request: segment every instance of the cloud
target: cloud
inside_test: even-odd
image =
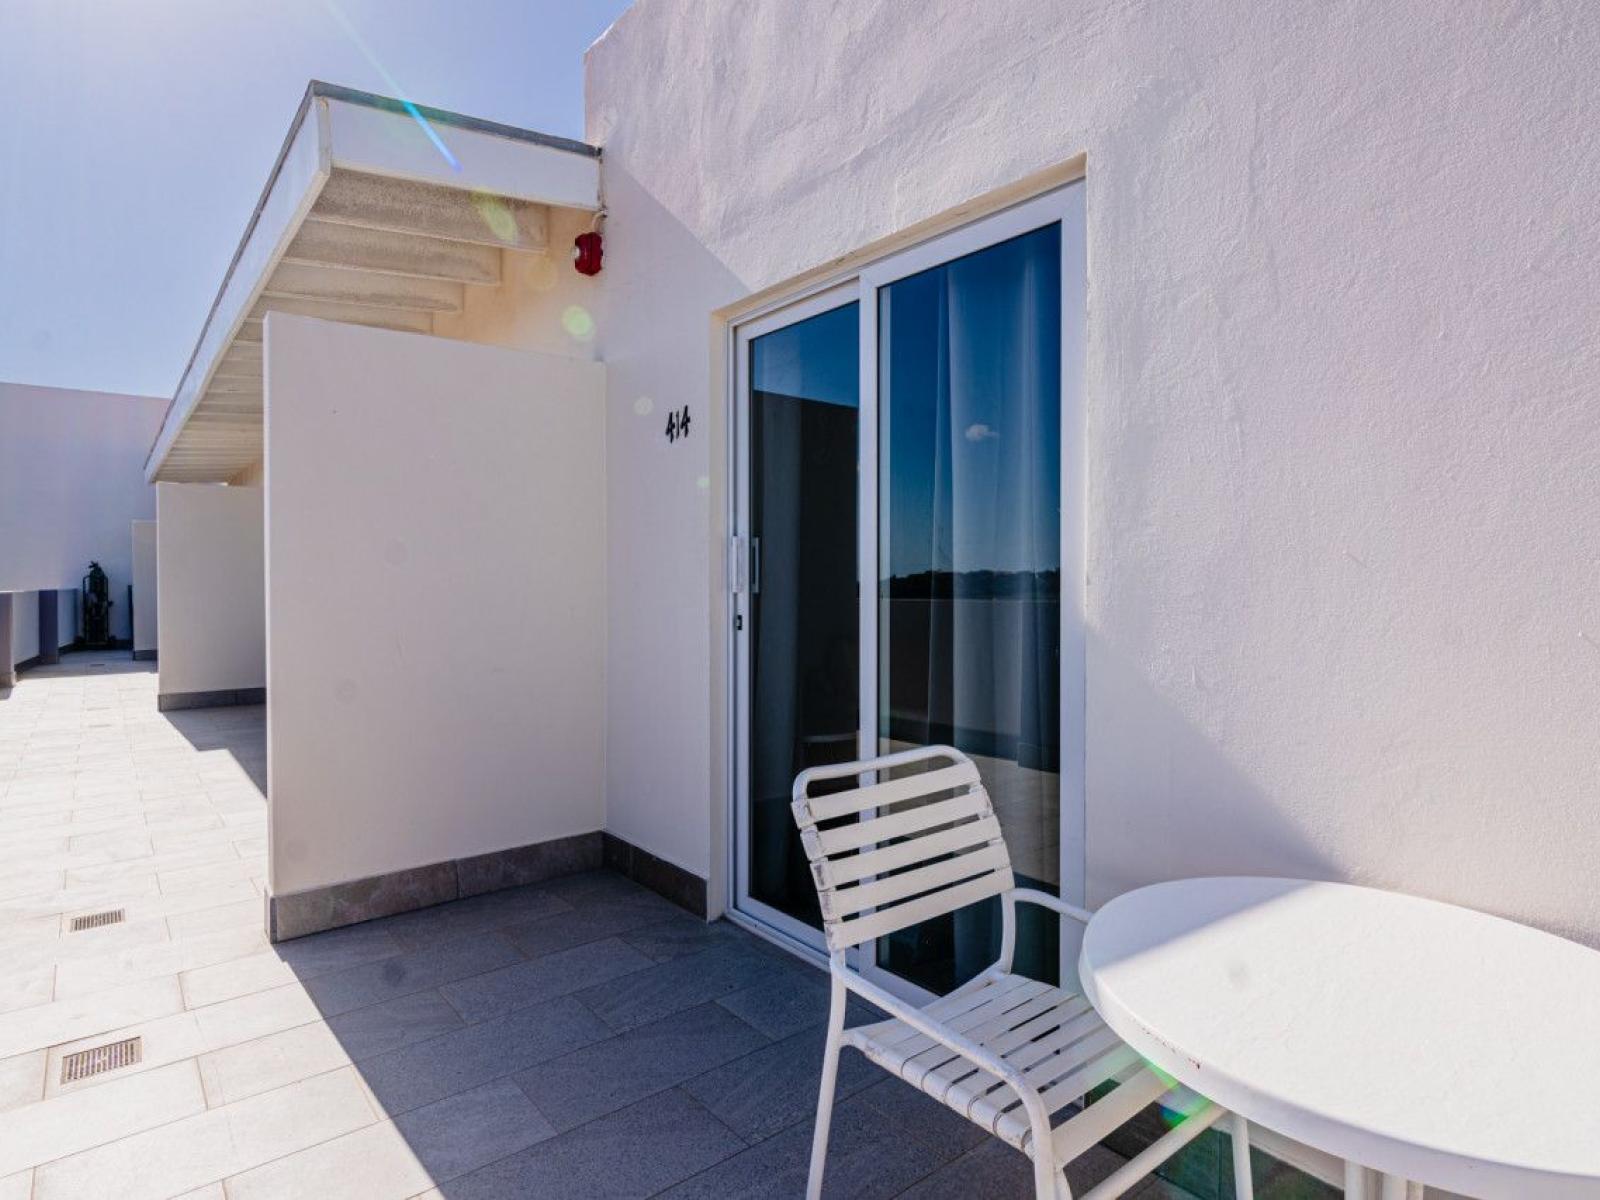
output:
[[[975,423],[967,427],[964,436],[970,442],[975,443],[998,438],[1000,433],[985,423]]]

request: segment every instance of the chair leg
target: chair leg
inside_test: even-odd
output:
[[[829,1021],[824,1055],[807,1188],[807,1200],[820,1200],[835,1089],[846,1007],[846,990],[842,980],[832,976]]]
[[[1036,1200],[1072,1200],[1071,1190],[1064,1171],[1047,1148],[1033,1155],[1034,1167]]]
[[[1236,1200],[1253,1200],[1253,1175],[1251,1166],[1248,1121],[1242,1114],[1234,1113],[1231,1118],[1231,1138]]]

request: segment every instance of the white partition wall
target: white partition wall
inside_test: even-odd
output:
[[[76,589],[91,560],[100,562],[111,582],[111,633],[119,639],[130,637],[125,591],[131,580],[129,521],[154,515],[154,493],[143,477],[142,459],[159,427],[166,401],[157,398],[0,383],[0,588],[8,591]],[[28,621],[36,619],[36,599],[27,599]],[[58,626],[68,641],[74,624],[67,620]]]
[[[159,704],[164,708],[259,702],[266,679],[263,550],[263,493],[258,489],[229,487],[224,485],[162,483],[157,485],[157,640],[159,647]]]
[[[136,520],[132,522],[133,638],[133,652],[135,659],[150,659],[156,657],[157,645],[157,526],[155,521]]]
[[[603,368],[593,363],[274,314],[266,330],[266,444],[270,862],[275,937],[447,898],[473,889],[458,869],[463,860],[557,846],[598,846],[603,821],[602,774],[604,559]]]

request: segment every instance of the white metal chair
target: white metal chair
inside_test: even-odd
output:
[[[1037,1200],[1072,1200],[1064,1167],[1173,1087],[1109,1030],[1083,996],[1012,973],[1017,903],[1036,904],[1086,924],[1091,914],[1038,890],[1016,887],[1002,832],[977,769],[967,756],[948,746],[935,746],[803,771],[793,785],[793,810],[817,886],[830,958],[831,1004],[807,1194],[810,1200],[820,1197],[840,1049],[847,1045],[1032,1157]],[[1002,902],[1003,932],[999,959],[976,978],[920,1009],[892,995],[848,965],[847,950],[931,918],[998,895]],[[1226,1113],[1207,1100],[1196,1111],[1084,1195],[1083,1200],[1104,1200],[1121,1195]],[[927,762],[926,770],[813,798],[812,784]],[[845,1030],[846,992],[853,992],[892,1015],[890,1019]],[[1235,1121],[1235,1168],[1244,1163],[1239,1196],[1249,1200],[1248,1148]],[[1090,1092],[1109,1082],[1117,1086],[1091,1103],[1083,1103]]]

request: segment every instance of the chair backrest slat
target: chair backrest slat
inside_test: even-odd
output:
[[[937,860],[929,864],[888,876],[854,887],[830,889],[824,906],[829,915],[839,917],[851,916],[868,909],[906,899],[1006,867],[1009,861],[1003,843],[990,842],[972,852]]]
[[[973,848],[1002,837],[998,821],[991,816],[978,821],[962,824],[915,839],[864,850],[856,854],[832,859],[813,860],[814,874],[831,887],[838,887],[884,873],[898,870],[939,855]]]
[[[883,807],[943,790],[966,789],[980,782],[976,766],[969,761],[916,775],[905,776],[831,795],[807,798],[807,807],[813,820],[819,822],[855,814],[872,808]]]
[[[974,790],[949,799],[918,804],[914,807],[817,832],[817,839],[823,853],[829,856],[902,837],[907,837],[955,822],[981,816],[992,811],[987,794],[981,790]]]
[[[829,948],[838,950],[867,942],[1010,890],[1015,885],[1009,858],[990,799],[970,758],[948,747],[930,747],[855,764],[844,764],[802,773],[795,783],[793,810],[814,873]],[[811,783],[940,759],[949,764],[819,797],[809,796]],[[840,822],[824,830],[822,822]]]

